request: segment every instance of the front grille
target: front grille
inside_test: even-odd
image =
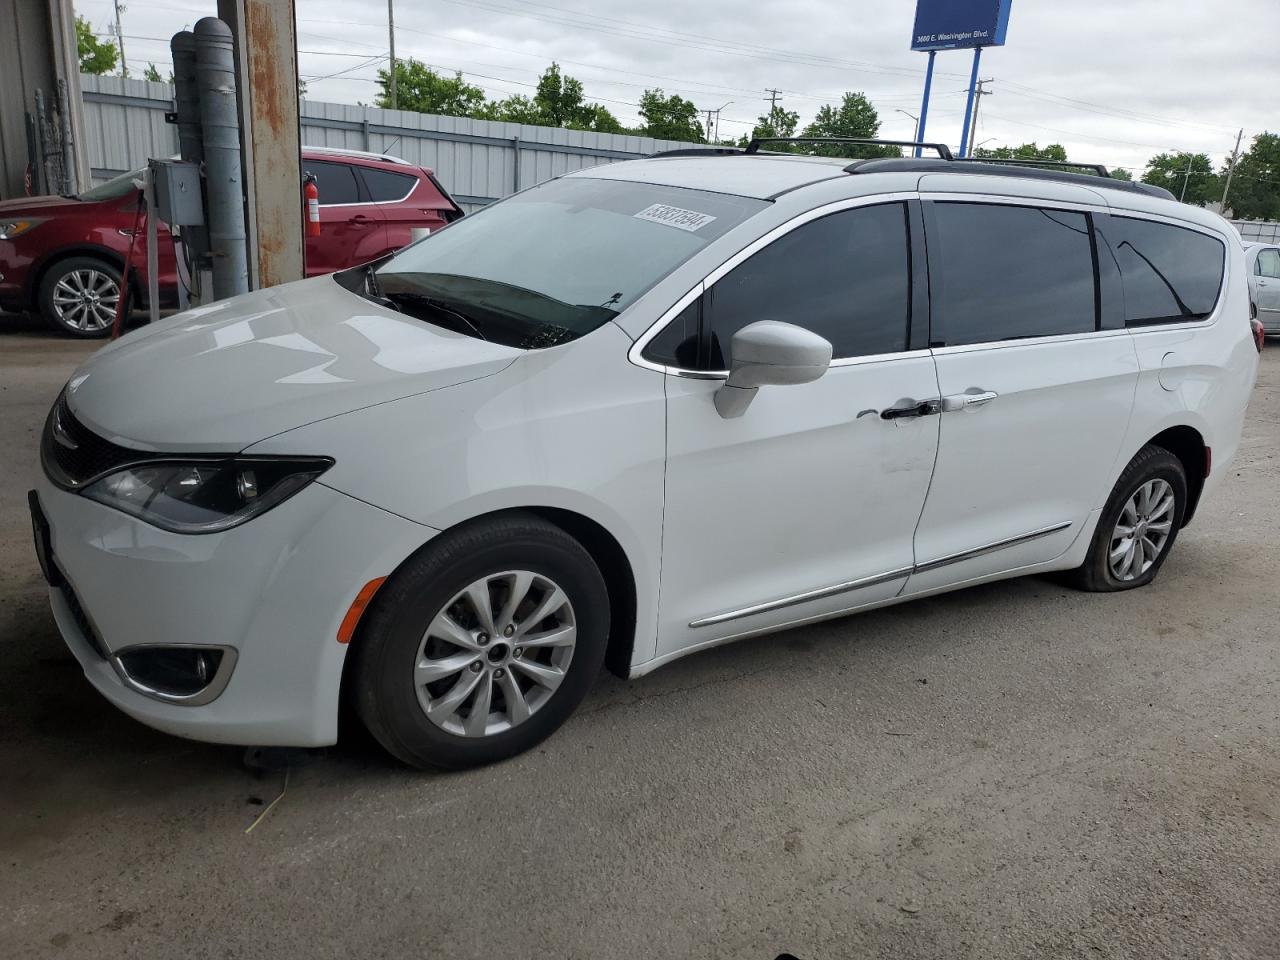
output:
[[[53,482],[64,489],[75,489],[87,482],[128,463],[151,457],[148,453],[116,445],[98,436],[78,421],[70,411],[65,391],[59,397],[47,417],[41,444],[41,459],[46,473]]]
[[[101,638],[97,632],[80,602],[78,597],[64,576],[62,584],[59,588],[62,592],[65,601],[79,630],[96,653],[103,659],[108,659],[108,652]]]

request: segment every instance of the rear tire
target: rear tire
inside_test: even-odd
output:
[[[407,764],[424,769],[457,769],[495,762],[529,749],[558,729],[586,695],[603,662],[610,621],[608,593],[603,578],[589,553],[562,529],[530,514],[511,514],[447,532],[407,562],[382,586],[356,640],[354,677],[356,709],[370,732],[389,752]]]
[[[111,333],[121,288],[121,273],[115,266],[97,257],[69,257],[52,265],[42,278],[38,293],[38,305],[41,316],[56,330],[79,338],[103,338]]]
[[[1102,512],[1084,563],[1066,577],[1072,585],[1089,592],[1109,592],[1138,588],[1152,582],[1170,553],[1180,529],[1188,500],[1186,475],[1181,460],[1162,447],[1147,444],[1130,462],[1121,475]]]

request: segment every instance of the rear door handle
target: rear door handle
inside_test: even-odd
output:
[[[967,410],[985,405],[998,398],[998,393],[994,391],[985,391],[978,388],[971,388],[964,393],[947,396],[942,399],[942,408],[944,412],[951,412]]]
[[[348,218],[348,222],[354,224],[362,224],[371,222],[371,218],[363,214],[356,214]]]
[[[894,406],[882,410],[880,414],[881,418],[887,420],[908,419],[937,414],[941,412],[941,402],[937,399],[918,401],[909,398],[898,401]]]

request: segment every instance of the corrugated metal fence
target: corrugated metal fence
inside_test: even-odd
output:
[[[583,167],[644,156],[660,150],[692,146],[687,143],[519,124],[484,121],[304,100],[302,104],[301,133],[303,144],[390,153],[435,171],[443,184],[466,209],[475,209],[527,186]],[[143,165],[148,158],[174,155],[178,150],[176,128],[164,121],[165,112],[172,109],[171,85],[126,78],[82,75],[87,148],[95,183]]]
[[[1240,233],[1243,240],[1255,242],[1275,243],[1280,241],[1280,222],[1257,220],[1232,220],[1231,222]]]

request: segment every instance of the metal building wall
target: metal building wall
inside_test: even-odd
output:
[[[532,184],[584,167],[647,155],[660,150],[691,147],[689,143],[423,114],[303,100],[301,122],[303,144],[390,153],[433,170],[457,201],[470,211]],[[147,158],[175,153],[178,144],[173,126],[164,123],[163,112],[172,108],[170,85],[123,78],[83,76],[86,121],[86,142],[97,182],[144,164]]]
[[[74,140],[81,126],[77,83],[79,76],[75,49],[71,0],[0,0],[0,200],[25,195],[24,176],[29,159],[24,115],[32,110],[35,90],[41,88],[50,106],[57,103],[57,81],[60,76],[68,82],[68,96],[72,100],[71,123]],[[81,164],[80,174],[87,177],[87,165]]]

